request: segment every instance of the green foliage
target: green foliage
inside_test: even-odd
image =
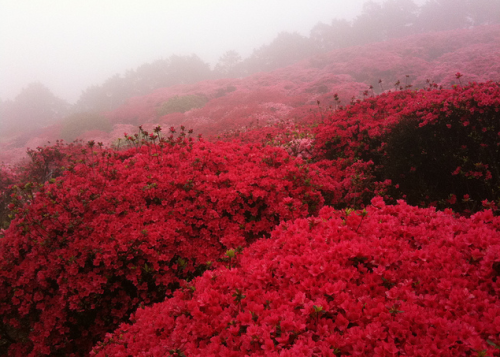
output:
[[[197,108],[201,108],[206,104],[208,100],[205,96],[199,95],[187,95],[185,96],[175,96],[171,98],[162,104],[158,110],[158,114],[161,116],[172,113],[178,112],[183,113],[192,109]]]
[[[60,135],[63,140],[70,142],[76,139],[80,135],[87,131],[94,130],[109,132],[112,130],[112,126],[108,119],[99,114],[95,113],[82,112],[80,113],[76,113],[64,119]]]
[[[217,98],[223,97],[224,96],[231,92],[233,92],[238,89],[234,86],[229,85],[225,88],[219,88],[216,93],[215,96]]]

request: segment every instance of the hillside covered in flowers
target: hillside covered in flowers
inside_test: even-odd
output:
[[[221,79],[159,89],[147,95],[133,98],[117,109],[46,126],[43,133],[26,141],[19,137],[2,143],[0,181],[0,355],[19,356],[500,356],[500,26],[494,25],[462,30],[423,34],[369,45],[334,50],[277,70],[237,79]],[[80,140],[69,143],[57,140],[63,137]]]

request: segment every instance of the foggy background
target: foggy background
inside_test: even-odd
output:
[[[0,96],[3,100],[12,99],[29,83],[39,81],[49,88],[56,96],[73,104],[87,86],[99,84],[116,73],[120,74],[141,64],[172,55],[196,55],[213,66],[226,50],[235,50],[243,57],[250,55],[252,50],[270,41],[281,31],[294,32],[307,36],[314,25],[319,22],[329,23],[333,18],[352,19],[361,12],[364,0],[151,0],[144,1],[132,0],[85,0],[0,0]]]
[[[148,94],[158,88],[221,78],[239,78],[284,67],[314,55],[341,48],[378,42],[420,33],[468,28],[500,22],[500,0],[224,0],[0,0],[0,138],[20,128],[44,127],[73,113],[97,113],[116,109],[129,98]]]

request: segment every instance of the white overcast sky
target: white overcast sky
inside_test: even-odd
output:
[[[298,32],[307,36],[314,25],[319,22],[329,23],[334,18],[352,19],[361,13],[363,0],[142,0],[0,0],[0,99],[13,99],[29,83],[39,81],[48,87],[55,95],[72,103],[76,101],[83,90],[91,85],[98,85],[116,73],[122,74],[128,69],[134,69],[144,63],[167,57],[173,54],[184,55],[196,54],[203,60],[213,65],[225,51],[234,49],[244,57],[250,55],[253,49],[269,42],[281,31]]]

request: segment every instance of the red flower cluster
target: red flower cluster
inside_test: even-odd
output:
[[[0,165],[0,229],[8,227],[12,216],[7,209],[8,206],[14,204],[20,205],[31,200],[33,191],[36,191],[39,185],[43,185],[46,181],[54,179],[62,175],[65,166],[85,158],[85,149],[82,153],[83,146],[79,143],[65,144],[61,141],[57,141],[54,145],[39,147],[35,149],[28,149],[27,152],[29,159],[14,165]]]
[[[500,180],[499,171],[500,124],[498,117],[500,110],[500,82],[491,82],[473,83],[466,86],[443,90],[432,89],[412,91],[391,92],[357,102],[338,111],[316,129],[316,159],[328,159],[348,169],[354,164],[365,165],[364,175],[369,178],[355,191],[368,193],[357,204],[367,204],[374,193],[384,193],[387,200],[397,197],[406,197],[409,203],[422,206],[437,205],[441,208],[451,207],[447,199],[452,195],[459,197],[470,194],[470,200],[464,205],[460,202],[452,207],[460,211],[473,212],[481,209],[481,200],[499,201],[500,195],[497,184]],[[396,191],[394,185],[400,185]]]
[[[447,213],[413,207],[401,202],[394,206],[386,206],[381,198],[375,198],[365,211],[322,209],[318,217],[284,222],[273,231],[271,239],[256,242],[239,256],[237,266],[209,271],[176,292],[172,298],[148,308],[138,310],[131,318],[132,324],[123,324],[93,349],[92,356],[311,356],[315,355],[328,356],[500,356],[500,218],[494,217],[490,211],[481,212],[469,218],[456,218]]]
[[[226,250],[244,247],[258,238],[267,236],[273,227],[283,220],[309,216],[318,212],[324,201],[320,190],[333,190],[334,186],[320,168],[288,155],[284,149],[229,143],[185,142],[185,144],[145,145],[120,153],[88,153],[88,160],[69,169],[63,176],[34,194],[31,204],[13,207],[17,215],[0,242],[0,333],[3,343],[9,344],[9,356],[26,356],[62,354],[68,356],[87,351],[108,332],[127,319],[138,306],[161,301],[179,286],[182,280],[190,280],[211,266],[216,266]]]

